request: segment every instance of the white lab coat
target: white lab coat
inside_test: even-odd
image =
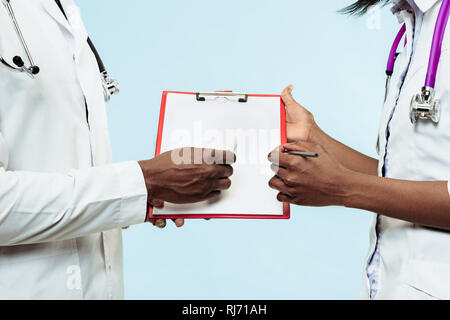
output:
[[[397,61],[389,95],[383,109],[380,130],[381,151],[379,172],[381,176],[385,157],[388,178],[418,181],[450,181],[450,24],[447,30],[443,44],[443,51],[437,77],[436,88],[436,98],[440,99],[442,104],[442,120],[436,125],[429,121],[420,121],[415,126],[411,124],[409,116],[410,101],[414,94],[419,93],[425,81],[433,33],[439,10],[442,2],[437,0],[416,0],[415,4],[424,12],[422,27],[414,33],[413,24],[413,15],[403,11],[400,15],[406,21],[408,42],[407,46]],[[379,290],[376,299],[450,299],[450,232],[436,230],[411,223],[380,216],[378,225],[380,240]],[[362,298],[369,298],[369,284],[366,276],[362,292]],[[374,251],[377,237],[374,229],[369,257]],[[386,139],[386,129],[392,113],[392,119],[389,126],[390,138]],[[410,63],[403,86],[400,78],[407,68]],[[416,49],[411,58],[413,40],[416,41]]]
[[[13,0],[11,3],[33,57],[42,71],[35,80],[22,73],[13,73],[0,64],[0,298],[5,299],[119,299],[123,297],[121,228],[145,221],[147,194],[142,173],[136,161],[112,165],[101,80],[96,60],[86,41],[87,35],[76,7],[72,0],[63,0],[70,24],[66,20],[53,0]],[[18,53],[28,65],[26,56],[15,33],[5,7],[0,2],[0,52],[9,62]]]

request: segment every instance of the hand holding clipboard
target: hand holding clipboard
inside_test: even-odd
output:
[[[230,166],[235,163],[236,157],[234,153],[227,151],[209,149],[189,148],[183,148],[166,152],[153,159],[139,162],[146,178],[146,184],[149,195],[149,199],[163,199],[168,202],[178,204],[183,204],[192,203],[209,200],[218,196],[220,192],[229,188],[231,184],[230,178],[233,173],[233,168]],[[196,157],[201,160],[197,161]],[[177,160],[185,160],[182,162]]]

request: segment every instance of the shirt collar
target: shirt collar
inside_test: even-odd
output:
[[[420,10],[424,13],[426,12],[433,7],[436,3],[440,1],[441,0],[409,0],[407,1],[414,2]]]
[[[393,13],[397,12],[401,10],[407,9],[408,6],[414,8],[415,6],[423,13],[427,12],[430,9],[438,2],[442,1],[440,0],[393,0]]]

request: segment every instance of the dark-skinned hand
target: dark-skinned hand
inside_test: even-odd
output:
[[[182,148],[164,153],[154,159],[138,162],[144,174],[148,195],[148,205],[157,208],[164,208],[164,202],[179,204],[189,204],[203,201],[219,196],[222,190],[227,190],[231,185],[230,177],[233,173],[233,169],[231,166],[236,160],[235,154],[229,151],[225,151],[209,149],[187,148]],[[148,221],[161,228],[166,226],[165,220],[161,219],[153,219]],[[183,219],[173,220],[177,226],[180,227],[185,223]]]
[[[352,172],[342,165],[320,145],[308,142],[301,141],[284,145],[279,147],[269,154],[269,161],[272,163],[271,168],[276,174],[269,182],[270,187],[280,192],[277,197],[278,201],[304,206],[319,206],[345,205],[346,195],[342,190],[346,189],[341,187],[347,181],[346,177]],[[295,155],[291,155],[283,153],[284,150],[289,151],[315,152],[319,154],[319,158],[307,158]]]

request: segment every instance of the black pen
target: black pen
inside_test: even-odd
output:
[[[295,155],[304,157],[309,158],[316,158],[320,155],[318,153],[310,152],[291,151],[289,151],[285,150],[283,153],[291,155]]]

